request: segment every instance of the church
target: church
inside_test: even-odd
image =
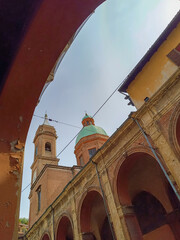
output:
[[[58,195],[62,192],[65,187],[72,179],[83,167],[95,153],[103,144],[107,141],[108,137],[106,133],[101,127],[95,126],[93,118],[86,114],[82,120],[83,127],[77,136],[75,148],[75,153],[77,161],[77,165],[72,167],[68,167],[60,166],[58,164],[59,159],[56,158],[56,141],[57,135],[54,127],[49,124],[48,118],[46,113],[44,122],[37,130],[34,140],[35,150],[34,161],[31,167],[32,171],[31,191],[29,196],[30,202],[30,208],[29,225],[32,226],[34,222],[38,219]]]
[[[104,129],[95,125],[94,119],[86,113],[82,120],[82,128],[77,137],[74,151],[78,165],[71,167],[59,166],[56,154],[56,141],[57,137],[55,128],[51,126],[46,115],[43,124],[38,127],[34,139],[35,150],[34,155],[34,161],[31,167],[32,171],[31,189],[29,197],[30,201],[29,230],[25,235],[23,239],[32,240],[125,240],[180,240],[180,132],[180,11],[127,77],[119,89],[119,92],[124,94],[128,104],[133,104],[137,110],[131,113],[124,123],[120,126],[112,136],[108,137]]]

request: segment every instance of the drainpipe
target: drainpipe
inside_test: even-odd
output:
[[[51,204],[52,212],[53,221],[52,219],[53,225],[53,239],[55,240],[55,236],[54,225],[54,209]]]
[[[108,210],[108,209],[105,198],[104,190],[103,190],[101,181],[97,167],[97,163],[93,161],[92,160],[91,158],[92,163],[95,165],[97,175],[100,187],[102,194],[104,204],[105,210],[108,218],[109,226],[110,224],[110,229],[112,234],[113,240],[116,240],[115,234],[113,228],[110,218],[110,216]]]
[[[173,190],[176,196],[180,203],[180,196],[173,184],[170,179],[160,160],[157,154],[156,153],[156,152],[152,146],[148,138],[146,133],[142,127],[141,126],[137,119],[136,119],[132,117],[131,117],[133,120],[137,125],[145,138],[152,152],[160,166],[160,167],[164,174],[166,178]]]

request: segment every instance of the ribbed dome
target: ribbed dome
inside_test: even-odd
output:
[[[95,134],[99,134],[107,136],[107,134],[101,127],[95,126],[93,117],[92,117],[86,113],[82,120],[83,129],[80,131],[76,139],[76,145],[82,138]]]
[[[77,137],[76,140],[76,145],[80,140],[81,139],[87,136],[95,134],[99,134],[107,136],[107,133],[100,127],[94,125],[91,125],[84,127],[80,132]]]

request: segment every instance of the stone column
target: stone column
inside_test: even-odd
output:
[[[141,230],[135,214],[134,209],[132,205],[125,205],[127,206],[122,206],[122,210],[125,221],[127,225],[128,231],[130,235],[130,239],[133,240],[143,240],[143,238]]]
[[[76,203],[75,195],[75,191],[73,188],[73,195],[71,204],[72,214],[73,227],[74,229],[73,228],[74,232],[74,239],[77,240],[82,240],[82,237],[80,232],[79,231],[77,216]]]
[[[97,166],[101,181],[106,200],[107,205],[108,207],[110,218],[113,228],[117,240],[128,240],[130,239],[128,235],[127,234],[125,235],[126,230],[124,229],[119,217],[117,209],[111,187],[106,169],[102,158],[102,161],[97,164]]]
[[[180,169],[180,162],[177,158],[173,150],[170,145],[167,141],[163,134],[162,134],[160,129],[157,124],[153,124],[153,123],[149,126],[142,126],[147,134],[149,135],[153,142],[153,145],[157,147],[157,149],[161,155],[169,171],[168,173],[174,185],[177,189],[179,192],[180,186],[180,179],[179,175]],[[172,178],[171,176],[172,174]]]

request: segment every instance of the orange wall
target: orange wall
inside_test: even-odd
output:
[[[151,97],[169,78],[178,68],[166,55],[173,49],[177,46],[180,40],[180,22],[177,26],[163,43],[155,54],[151,57],[150,61],[146,64],[142,70],[130,84],[127,89],[127,91],[130,96],[136,107],[136,108],[140,108],[143,104],[146,97]]]
[[[17,231],[14,231],[14,229],[18,229],[18,221],[15,220],[19,217],[19,206],[20,202],[21,184],[22,173],[23,161],[23,153],[13,153],[9,155],[10,154],[4,153],[0,153],[0,166],[1,170],[0,179],[0,239],[4,239],[8,240],[17,239],[18,235],[17,236]]]
[[[72,172],[70,168],[62,167],[61,169],[51,168],[53,169],[49,168],[47,170],[47,178],[48,183],[47,188],[47,204],[50,205],[62,191],[67,184],[73,177],[73,176]]]

